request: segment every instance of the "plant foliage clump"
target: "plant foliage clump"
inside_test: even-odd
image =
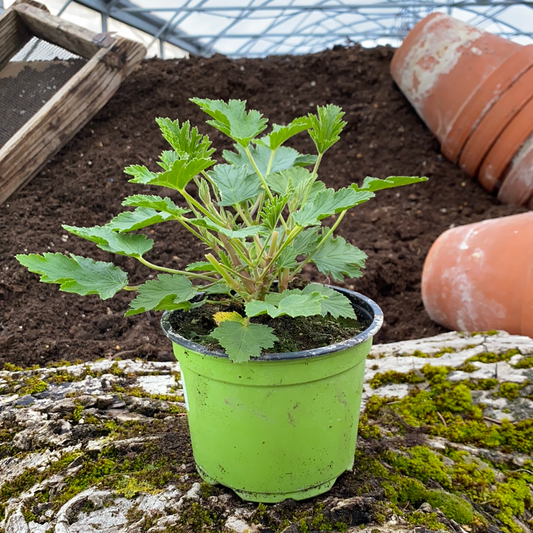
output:
[[[348,210],[373,198],[376,191],[422,181],[427,178],[407,177],[365,178],[362,184],[334,190],[318,179],[318,172],[324,153],[337,142],[346,123],[340,108],[334,105],[318,106],[317,113],[297,118],[285,126],[275,125],[265,134],[268,121],[260,112],[246,109],[246,102],[238,100],[223,101],[193,98],[194,102],[211,118],[206,122],[235,141],[233,151],[223,151],[224,163],[216,164],[210,139],[186,122],[164,118],[156,119],[162,134],[172,149],[162,152],[158,163],[162,170],[154,172],[142,165],[131,165],[124,170],[132,183],[169,188],[179,192],[187,207],[181,207],[168,197],[140,194],[127,197],[122,204],[135,209],[120,213],[106,225],[90,227],[62,226],[66,231],[93,242],[104,251],[134,258],[146,266],[161,272],[157,278],[138,286],[130,286],[126,272],[113,264],[71,254],[53,253],[18,255],[17,260],[31,271],[40,274],[42,282],[59,284],[62,291],[83,295],[96,294],[106,300],[122,290],[138,292],[125,315],[133,315],[152,310],[188,310],[209,302],[212,297],[237,309],[218,316],[217,325],[212,334],[234,362],[243,362],[272,347],[277,338],[271,327],[252,320],[266,313],[269,317],[327,315],[356,318],[349,299],[330,288],[314,283],[302,289],[290,289],[289,285],[307,264],[311,263],[322,273],[335,280],[360,276],[367,254],[334,233]],[[177,220],[209,249],[204,259],[179,270],[152,263],[146,257],[154,241],[137,231],[152,225]],[[303,131],[309,134],[316,148],[317,155],[301,154],[283,143]],[[334,222],[328,227],[324,222],[333,217]]]

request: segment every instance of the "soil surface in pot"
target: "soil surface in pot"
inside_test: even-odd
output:
[[[97,296],[82,297],[60,292],[55,285],[41,284],[13,259],[16,253],[67,252],[109,261],[110,255],[60,229],[63,223],[80,226],[103,225],[122,210],[123,197],[137,193],[161,194],[165,191],[128,183],[122,169],[129,164],[144,164],[155,171],[155,159],[166,146],[153,119],[160,116],[188,120],[210,135],[217,148],[231,148],[225,137],[205,124],[206,115],[187,100],[192,97],[245,99],[276,123],[284,123],[315,109],[317,104],[335,103],[343,108],[348,123],[340,141],[325,156],[320,178],[335,189],[363,180],[365,176],[427,175],[430,182],[388,191],[380,191],[377,198],[353,210],[337,232],[369,255],[364,277],[343,284],[374,299],[384,310],[385,324],[375,340],[381,343],[429,336],[445,331],[426,316],[421,301],[420,286],[423,261],[433,241],[449,227],[524,211],[519,208],[503,205],[440,155],[439,145],[394,84],[389,73],[393,48],[339,47],[313,55],[233,60],[217,55],[209,59],[163,60],[154,59],[143,62],[96,117],[25,187],[0,207],[0,364],[41,365],[60,360],[92,360],[103,357],[139,357],[163,360],[172,359],[170,342],[161,332],[158,313],[123,318],[131,293],[102,302]],[[148,258],[159,264],[179,268],[203,258],[202,246],[177,225],[167,224],[148,231],[157,243]],[[130,283],[141,283],[150,272],[131,258],[117,257],[115,263],[130,272]],[[303,151],[313,149],[307,136],[297,136],[294,146]],[[327,281],[311,268],[305,274],[312,280]]]

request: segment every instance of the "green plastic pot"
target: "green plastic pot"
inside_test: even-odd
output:
[[[357,316],[367,327],[362,333],[343,342],[317,349],[288,353],[269,353],[245,363],[232,363],[223,352],[209,350],[180,336],[171,326],[169,311],[162,318],[163,331],[173,342],[173,349],[180,366],[194,457],[199,475],[209,483],[226,485],[245,500],[269,503],[279,502],[289,498],[300,500],[326,492],[331,488],[339,475],[353,467],[366,358],[371,348],[373,335],[380,329],[383,321],[382,311],[373,301],[355,292],[333,287],[350,298]]]

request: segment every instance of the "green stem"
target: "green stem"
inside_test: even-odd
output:
[[[266,276],[267,276],[268,272],[271,267],[279,257],[285,248],[290,245],[291,242],[303,231],[303,227],[298,226],[290,231],[283,243],[272,258],[265,267],[264,271],[260,277],[260,281],[263,281]]]
[[[136,291],[138,290],[140,286],[138,285],[136,286],[127,286],[123,287],[123,290],[130,291]]]
[[[181,193],[190,205],[195,207],[195,208],[217,224],[223,223],[220,217],[216,217],[206,209],[198,202],[188,193],[184,189],[180,191]]]
[[[312,258],[317,252],[325,243],[333,233],[340,223],[347,212],[345,209],[339,216],[337,220],[333,226],[329,230],[326,235],[322,238],[313,252],[301,263],[296,268],[292,273],[291,279],[294,279],[294,276],[302,269],[304,265],[308,264]]]
[[[248,147],[247,148],[246,146],[245,151],[256,172],[260,178],[261,182],[271,201],[274,201],[274,198],[266,182],[264,177],[259,168],[258,168]]]
[[[319,153],[312,172],[312,178],[307,188],[304,196],[301,202],[302,207],[305,203],[310,192],[312,186],[315,181],[316,181],[318,169],[323,156],[324,155]]]
[[[144,265],[152,269],[172,274],[176,274],[183,275],[189,278],[199,279],[203,279],[209,281],[216,282],[217,280],[211,276],[190,272],[168,268],[156,265],[148,261],[141,256],[135,258]]]

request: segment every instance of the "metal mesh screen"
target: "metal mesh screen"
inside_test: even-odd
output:
[[[0,72],[0,148],[58,92],[72,76],[86,64],[87,60],[49,42],[33,37],[9,62]]]

